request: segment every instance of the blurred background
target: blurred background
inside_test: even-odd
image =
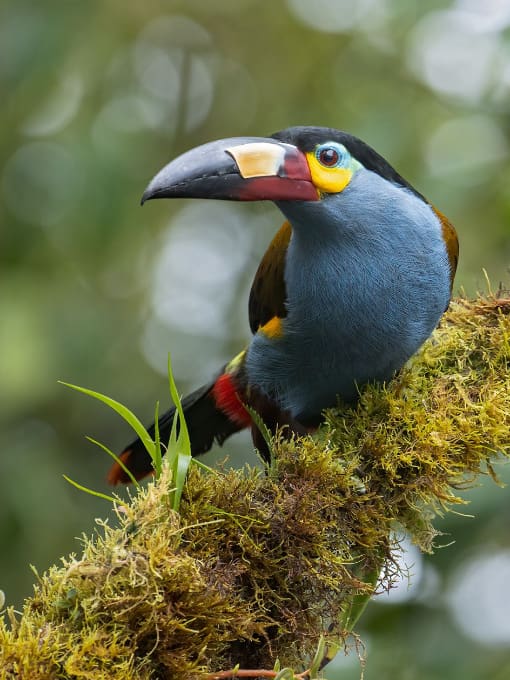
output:
[[[265,135],[294,124],[326,125],[346,129],[370,143],[453,221],[459,232],[462,256],[455,286],[471,295],[485,287],[484,267],[495,289],[501,281],[509,287],[510,239],[510,1],[308,0],[167,0],[18,1],[2,3],[0,25],[0,401],[0,584],[8,603],[19,607],[35,581],[28,564],[42,571],[64,554],[81,549],[75,537],[93,531],[95,517],[109,514],[109,504],[81,493],[63,481],[62,474],[104,492],[108,458],[84,439],[87,434],[118,450],[132,438],[127,428],[109,409],[56,383],[60,379],[101,391],[123,402],[149,422],[157,399],[167,407],[166,352],[171,351],[179,390],[195,388],[244,345],[248,337],[247,300],[251,280],[264,248],[283,219],[272,205],[161,201],[139,208],[140,195],[154,173],[179,152],[214,138],[242,135]],[[367,652],[366,680],[490,679],[510,678],[510,492],[488,481],[464,495],[471,504],[460,509],[475,518],[450,513],[438,521],[443,548],[425,559],[407,545],[410,582],[371,604],[359,627]],[[228,456],[233,466],[254,459],[248,438],[240,436],[211,460]],[[355,652],[332,663],[328,678],[359,679],[360,667]],[[510,480],[509,469],[497,466],[502,479]]]

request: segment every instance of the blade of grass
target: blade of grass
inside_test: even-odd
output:
[[[117,503],[118,499],[112,496],[93,490],[78,483],[67,476],[63,475],[64,479],[69,483],[78,489],[90,495],[99,497],[103,499],[107,500],[113,503]]]
[[[113,458],[113,459],[123,470],[127,474],[131,481],[135,486],[139,487],[140,485],[138,481],[127,467],[120,458],[110,449],[105,445],[89,436],[86,436],[86,439],[100,448]]]
[[[183,453],[191,458],[191,445],[187,425],[185,419],[181,401],[173,376],[172,369],[170,354],[168,357],[168,365],[169,385],[171,397],[176,407],[179,417],[180,430],[178,438],[183,449]]]
[[[365,575],[362,575],[363,580],[371,586],[372,590],[368,593],[361,594],[353,596],[351,603],[349,607],[344,614],[342,622],[344,629],[351,632],[363,613],[371,598],[376,587],[382,567],[382,560],[373,571],[370,572]]]
[[[58,381],[63,385],[94,398],[106,404],[116,412],[129,424],[139,437],[150,456],[154,461],[155,447],[154,442],[140,420],[126,407],[121,403],[98,392],[62,381]]]
[[[154,446],[154,455],[152,459],[156,479],[161,476],[162,468],[162,456],[160,436],[159,429],[159,401],[157,401],[155,406],[154,427],[155,431]]]
[[[318,678],[320,672],[327,664],[333,660],[342,646],[339,641],[327,640],[321,635],[317,649],[309,669],[309,678]]]
[[[176,448],[177,442],[177,427],[179,415],[176,408],[172,421],[172,425],[169,438],[168,444],[169,460],[171,455],[175,455]]]
[[[270,431],[267,427],[260,415],[252,408],[246,404],[244,404],[245,409],[247,410],[249,414],[256,426],[259,430],[268,448],[270,454],[271,462],[272,463],[274,459],[274,450],[273,439]]]
[[[187,426],[179,394],[176,387],[173,375],[170,354],[168,357],[168,373],[170,394],[176,409],[167,454],[171,468],[174,487],[171,494],[172,508],[177,511],[179,507],[186,478],[188,469],[192,458],[191,453],[191,445]],[[179,424],[179,433],[177,436],[177,416]]]
[[[191,463],[195,465],[201,469],[208,472],[208,473],[215,474],[219,476],[220,473],[216,470],[205,464],[197,459],[192,457],[191,462]]]

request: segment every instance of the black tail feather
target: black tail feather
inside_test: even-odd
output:
[[[231,435],[244,428],[240,424],[232,421],[227,415],[217,408],[212,392],[216,380],[199,388],[185,397],[182,401],[182,405],[190,437],[192,456],[198,456],[208,451],[215,441],[220,445]],[[124,449],[119,457],[136,479],[141,479],[153,471],[152,461],[141,440],[137,438]],[[164,445],[168,442],[172,427],[175,411],[175,406],[160,416],[158,423],[160,440]],[[119,464],[115,463],[111,468],[108,474],[107,479],[110,484],[127,483],[131,481],[129,477]],[[147,430],[153,439],[155,434],[155,427],[153,423]]]

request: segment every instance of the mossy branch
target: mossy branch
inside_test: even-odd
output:
[[[492,460],[508,455],[510,438],[510,299],[489,297],[471,301],[457,299],[426,346],[389,386],[365,388],[356,407],[330,410],[325,424],[316,435],[292,441],[274,441],[275,461],[268,473],[255,469],[212,473],[192,465],[177,514],[167,493],[171,483],[166,466],[160,479],[137,491],[129,504],[117,503],[117,527],[101,522],[96,536],[84,539],[83,555],[69,557],[40,577],[19,618],[10,609],[0,628],[0,679],[104,678],[127,679],[235,677],[228,669],[291,667],[299,674],[310,664],[319,643],[324,646],[324,658],[345,639],[374,589],[378,574],[383,573],[382,586],[389,586],[396,574],[393,530],[400,525],[425,552],[434,550],[433,517],[462,501],[457,490],[471,486],[480,474],[493,474]],[[278,677],[278,670],[265,670],[266,677]],[[292,677],[292,672],[280,671],[279,677]],[[315,659],[314,675],[323,663]]]

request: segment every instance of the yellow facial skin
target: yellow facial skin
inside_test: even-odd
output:
[[[327,143],[319,145],[312,151],[306,152],[306,157],[312,180],[315,186],[321,193],[330,194],[338,193],[342,191],[347,187],[356,171],[362,167],[360,163],[355,159],[351,155],[344,146],[335,142],[327,142]]]
[[[316,157],[315,152],[306,152],[307,161],[309,165],[312,181],[319,191],[326,193],[340,193],[349,183],[353,174],[351,168],[335,167],[327,167],[321,164]]]

